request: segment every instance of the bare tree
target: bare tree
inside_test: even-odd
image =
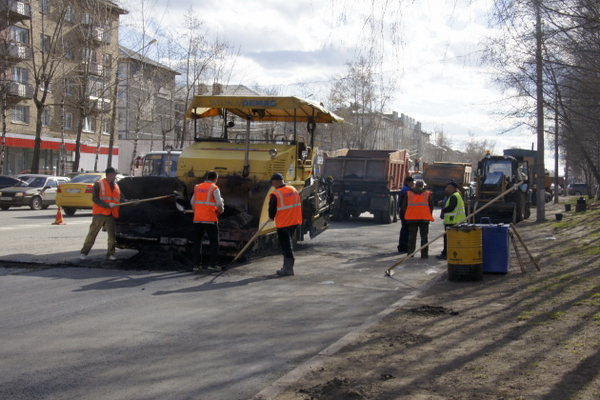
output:
[[[191,7],[185,18],[186,33],[182,37],[185,41],[185,47],[178,47],[179,62],[176,68],[183,76],[182,83],[178,95],[183,101],[184,110],[188,107],[194,95],[206,93],[207,87],[212,94],[221,94],[219,90],[223,84],[228,83],[230,72],[233,66],[229,60],[236,58],[232,54],[232,47],[225,41],[221,41],[219,37],[211,40],[202,20],[198,18]],[[189,125],[185,122],[182,127],[181,134],[177,141],[178,147],[182,147],[189,139],[188,135]],[[172,43],[178,43],[174,39]]]
[[[40,169],[40,152],[42,140],[43,117],[49,98],[50,89],[55,77],[60,70],[64,56],[63,39],[63,28],[69,7],[65,2],[59,2],[51,7],[47,1],[41,1],[37,10],[37,18],[32,18],[29,22],[29,26],[33,43],[39,38],[39,42],[33,45],[31,63],[33,78],[33,100],[36,110],[35,137],[31,168],[31,173],[38,173]]]
[[[463,147],[465,156],[463,162],[470,162],[473,166],[477,166],[477,162],[481,160],[488,150],[494,155],[495,142],[487,139],[479,140],[475,140],[475,135],[471,132],[469,132],[469,139],[465,142]]]

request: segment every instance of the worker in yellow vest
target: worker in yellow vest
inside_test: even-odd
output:
[[[220,191],[216,184],[218,180],[218,174],[213,171],[209,171],[204,182],[199,184],[195,185],[191,203],[194,213],[193,219],[194,223],[193,255],[195,264],[198,269],[202,269],[202,241],[205,233],[207,234],[210,244],[210,252],[211,256],[210,261],[209,270],[220,271],[222,267],[218,267],[219,243],[218,216],[224,212],[224,204],[220,195]]]
[[[446,230],[450,227],[466,220],[465,206],[461,194],[458,190],[458,184],[453,180],[447,183],[446,188],[447,197],[441,212],[444,219],[444,229]],[[447,235],[444,235],[444,247],[442,253],[435,257],[439,259],[447,259]]]
[[[293,247],[293,237],[297,229],[302,223],[302,211],[300,195],[294,187],[285,184],[283,176],[279,173],[274,173],[271,178],[271,184],[275,189],[270,198],[269,205],[269,219],[275,221],[279,242],[284,258],[283,268],[276,271],[277,275],[284,276],[294,275],[293,267],[295,262]]]
[[[434,219],[432,215],[434,207],[434,203],[430,192],[423,189],[425,188],[422,180],[418,180],[413,188],[408,191],[404,199],[403,210],[405,210],[404,218],[408,224],[409,235],[408,242],[408,253],[410,254],[414,252],[416,248],[416,241],[417,233],[420,232],[421,242],[421,246],[424,246],[428,241],[429,225]],[[421,250],[421,258],[428,259],[428,246]]]

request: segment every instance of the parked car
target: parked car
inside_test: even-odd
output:
[[[585,195],[589,195],[589,192],[588,185],[583,183],[577,183],[573,184],[569,184],[567,191],[568,195],[578,195],[576,196]]]
[[[19,182],[19,179],[16,177],[4,175],[0,175],[0,189],[13,186]]]
[[[92,172],[90,173],[81,173],[73,178],[70,182],[61,184],[58,190],[56,198],[56,204],[62,207],[66,215],[71,216],[75,214],[77,209],[92,209],[93,203],[92,199],[93,187],[98,180],[105,178],[106,174],[103,172]],[[124,176],[119,174],[116,179],[118,180]]]
[[[28,174],[25,176],[19,176],[20,181],[11,187],[5,188],[0,191],[0,210],[7,210],[11,207],[29,206],[32,210],[46,209],[51,205],[55,204],[56,192],[59,185],[67,182],[69,178],[36,174]]]

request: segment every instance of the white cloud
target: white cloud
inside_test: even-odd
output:
[[[304,95],[312,94],[316,100],[326,100],[327,82],[346,71],[346,65],[366,44],[385,45],[385,63],[382,70],[397,77],[399,88],[389,109],[411,116],[421,122],[424,129],[430,131],[440,128],[453,137],[456,146],[467,140],[470,131],[478,138],[495,140],[497,153],[506,147],[530,148],[534,136],[527,130],[500,136],[495,134],[508,128],[508,123],[489,116],[502,95],[489,82],[491,72],[479,64],[480,40],[493,31],[488,28],[485,17],[492,4],[492,0],[421,0],[417,1],[357,0],[301,1],[289,2],[278,0],[212,0],[190,1],[157,0],[145,4],[147,14],[165,29],[175,31],[184,25],[184,16],[192,9],[210,32],[227,41],[242,53],[236,61],[235,83],[266,86],[278,85],[289,94]],[[122,4],[132,13],[124,18],[130,23],[137,18],[141,3]],[[391,29],[398,29],[400,42],[393,43]],[[370,23],[365,23],[365,15],[371,15]]]

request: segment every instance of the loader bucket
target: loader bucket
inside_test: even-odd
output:
[[[475,215],[475,222],[478,223],[481,221],[481,218],[489,218],[492,223],[516,223],[516,205],[513,201],[508,203],[495,203],[491,205]],[[476,205],[476,209],[482,208],[485,203],[480,203]]]

